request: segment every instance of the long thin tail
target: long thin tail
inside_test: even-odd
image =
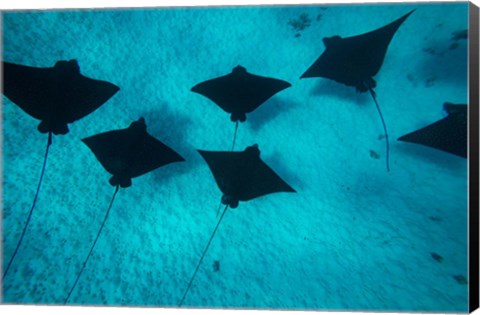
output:
[[[219,219],[217,224],[205,248],[198,263],[194,272],[186,289],[178,305],[179,307],[182,306],[182,305],[191,286],[198,270],[210,245],[217,230],[228,208],[228,205],[226,205],[220,218]]]
[[[219,214],[221,209],[222,203],[220,200],[219,205],[217,209],[216,217],[218,217]]]
[[[239,123],[237,120],[236,123],[234,134],[233,140],[232,147],[231,151],[233,151],[235,146],[237,131]]]
[[[6,268],[2,277],[2,281],[6,276],[16,255],[21,244],[28,226],[34,209],[36,204],[43,178],[46,166],[47,159],[50,145],[51,145],[52,141],[52,134],[53,133],[49,132],[47,145],[40,177],[33,203],[29,212],[28,217],[19,240],[12,256]]]
[[[115,191],[113,195],[110,203],[103,221],[99,230],[92,246],[85,260],[79,273],[78,274],[76,279],[68,294],[68,295],[64,301],[65,305],[68,301],[80,278],[81,274],[82,274],[89,259],[97,242],[98,239],[107,219],[112,206],[116,195],[119,189],[119,187],[117,184]]]
[[[387,130],[385,122],[383,116],[376,98],[376,95],[372,88],[369,89],[369,90],[374,101],[376,105],[377,110],[381,119],[382,124],[384,129],[384,132],[386,140],[386,165],[387,171],[390,171],[389,162],[389,142]]]

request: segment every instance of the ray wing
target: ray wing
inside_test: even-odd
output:
[[[115,130],[102,133],[82,139],[83,142],[89,147],[103,167],[111,174],[114,175],[123,174],[128,168],[129,163],[134,157],[131,149],[134,144],[135,139],[128,128],[127,129]]]
[[[145,133],[141,138],[136,146],[135,150],[134,161],[130,164],[128,173],[132,178],[142,175],[162,166],[175,162],[185,161],[179,154],[158,140],[147,133]]]
[[[449,114],[448,116],[434,123],[415,131],[401,137],[397,140],[419,144],[440,150],[462,157],[467,158],[467,128],[467,105],[458,105],[446,104],[445,108]]]
[[[261,160],[259,159],[251,164],[252,165],[244,169],[244,175],[238,183],[238,192],[239,200],[246,201],[260,197],[269,194],[280,192],[294,192],[296,191],[282,179],[266,164]]]
[[[223,194],[229,195],[233,193],[232,187],[235,180],[239,175],[239,170],[236,166],[239,159],[238,152],[216,151],[210,151],[198,150],[198,151],[204,159],[209,167],[219,188]]]
[[[55,91],[60,87],[55,77],[55,71],[51,68],[38,68],[14,64],[7,62],[3,62],[3,94],[9,99],[16,104],[29,115],[37,119],[43,119],[47,118],[55,103],[58,102],[59,98]]]
[[[292,86],[288,82],[272,78],[260,76],[248,73],[245,68],[237,65],[230,74],[206,81],[198,84],[191,89],[192,91],[203,95],[211,100],[228,113],[248,113],[253,111],[271,97],[282,90]]]
[[[110,99],[119,89],[119,87],[109,82],[89,78],[79,74],[71,80],[65,88],[64,101],[65,106],[64,117],[63,116],[65,122],[70,123],[82,118],[93,112]]]

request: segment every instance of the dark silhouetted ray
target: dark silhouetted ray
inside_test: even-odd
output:
[[[272,78],[251,74],[243,67],[239,65],[233,69],[230,74],[202,82],[194,86],[191,91],[201,94],[213,101],[226,112],[231,114],[230,120],[236,123],[235,135],[238,126],[238,122],[244,122],[246,119],[246,113],[250,113],[274,95],[279,92],[291,86],[288,82]]]
[[[394,35],[400,26],[414,10],[413,10],[386,26],[367,33],[355,36],[344,38],[339,36],[335,36],[323,39],[326,50],[300,78],[320,77],[327,78],[346,85],[355,87],[357,91],[362,92],[370,91],[376,105],[383,124],[386,139],[387,151],[387,170],[389,170],[389,152],[388,135],[385,123],[373,89],[377,86],[373,78],[377,73],[383,63],[387,49]]]
[[[222,203],[232,208],[237,208],[239,201],[246,201],[269,194],[277,192],[296,192],[267,165],[260,159],[260,152],[257,146],[255,145],[247,148],[241,152],[204,151],[199,150],[199,152],[205,160],[210,168],[218,186],[223,194]]]
[[[360,35],[344,38],[339,36],[335,36],[323,39],[326,50],[315,62],[300,78],[321,77],[331,79],[343,84],[354,87],[361,92],[365,92],[377,85],[373,78],[378,72],[384,60],[387,49],[394,35],[400,26],[414,10],[413,10],[389,24],[376,30]]]
[[[97,109],[113,96],[119,89],[116,85],[103,81],[88,78],[80,74],[79,66],[76,60],[58,61],[53,68],[39,68],[3,62],[4,87],[3,94],[29,115],[41,121],[37,129],[42,133],[65,134],[69,131],[67,124],[83,118]]]
[[[131,179],[139,176],[170,163],[184,161],[180,155],[158,140],[147,133],[145,121],[143,117],[132,123],[128,128],[106,132],[82,139],[82,140],[93,152],[99,161],[106,170],[113,175],[109,181],[111,185],[115,186],[115,191],[112,198],[103,221],[95,239],[78,275],[63,304],[67,303],[92,253],[96,243],[104,226],[117,193],[120,187],[125,188],[131,186]]]
[[[260,158],[260,151],[257,145],[253,145],[240,152],[216,151],[206,151],[198,150],[207,163],[223,195],[221,201],[225,206],[221,216],[203,252],[195,270],[185,291],[178,306],[182,306],[183,303],[216,232],[228,208],[236,208],[240,201],[246,201],[272,193],[283,192],[295,192],[295,190],[284,181],[267,165]]]
[[[113,175],[109,182],[113,186],[119,185],[123,188],[131,186],[131,178],[137,177],[164,165],[174,162],[185,161],[181,156],[164,144],[147,133],[144,117],[132,123],[128,128],[124,129],[111,131],[95,135],[81,140],[92,150],[98,160],[109,173]]]
[[[58,61],[53,68],[38,68],[15,64],[7,62],[2,62],[3,72],[3,94],[29,115],[41,121],[37,129],[42,133],[48,133],[48,140],[39,181],[33,203],[19,241],[2,277],[4,279],[17,253],[24,236],[35,206],[45,171],[49,148],[52,142],[52,134],[66,134],[69,130],[67,125],[93,112],[113,96],[120,88],[108,82],[91,79],[81,75],[78,64],[76,60],[69,61]]]
[[[436,122],[425,127],[400,137],[398,140],[408,142],[419,144],[440,150],[465,158],[467,158],[467,135],[468,131],[467,124],[467,105],[463,104],[457,104],[445,103],[444,108],[448,115],[448,116]]]

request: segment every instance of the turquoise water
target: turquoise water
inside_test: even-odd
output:
[[[453,33],[467,28],[467,3],[443,4],[245,7],[146,10],[40,11],[3,13],[3,60],[38,67],[51,67],[59,60],[77,59],[83,75],[116,83],[122,90],[94,113],[70,125],[70,134],[53,138],[41,192],[23,243],[3,284],[3,302],[11,304],[62,304],[95,238],[114,190],[108,183],[110,176],[80,139],[101,132],[125,127],[143,115],[151,134],[181,154],[187,162],[171,164],[134,179],[132,187],[119,190],[104,230],[69,302],[84,305],[160,306],[175,307],[181,298],[201,254],[218,220],[216,213],[221,194],[207,166],[196,150],[229,150],[235,128],[228,115],[208,99],[189,90],[197,83],[229,73],[238,64],[252,73],[285,80],[293,84],[247,116],[247,121],[239,126],[236,144],[238,151],[257,142],[263,160],[298,192],[278,193],[245,202],[227,212],[199,270],[183,305],[198,307],[341,310],[385,310],[455,312],[467,311],[467,286],[455,280],[454,275],[467,276],[467,160],[394,139],[444,117],[443,102],[467,103],[467,41],[451,41]],[[3,96],[3,263],[11,258],[32,203],[40,173],[47,137],[36,130],[38,123]],[[325,49],[321,38],[335,35],[350,36],[370,31],[392,21],[413,9],[417,9],[399,29],[392,41],[377,79],[376,94],[389,130],[391,172],[385,170],[385,143],[382,126],[370,95],[325,79],[298,79]],[[298,27],[302,15],[311,21]],[[436,261],[431,253],[444,257]]]

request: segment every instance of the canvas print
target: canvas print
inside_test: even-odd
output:
[[[338,4],[107,9],[2,11],[2,95],[2,304],[24,304],[313,310],[459,312],[469,311],[469,285],[479,280],[469,278],[468,215],[469,2],[448,3]]]

